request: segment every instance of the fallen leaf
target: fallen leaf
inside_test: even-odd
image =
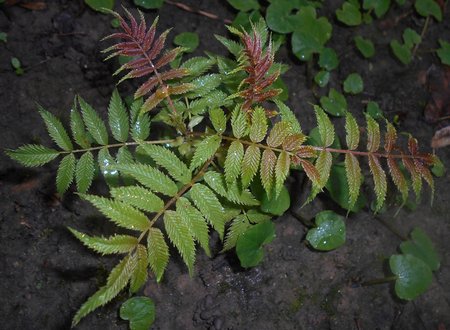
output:
[[[441,148],[450,145],[450,126],[447,126],[437,131],[434,135],[432,139],[431,144],[432,148]]]
[[[431,97],[424,111],[425,120],[429,123],[433,124],[437,123],[450,116],[450,68],[446,67],[438,67],[433,65],[427,70],[426,83],[427,88],[431,95]],[[447,126],[447,123],[441,122],[441,126]],[[419,76],[420,81],[424,79]]]
[[[27,3],[20,3],[19,5],[24,8],[31,10],[42,10],[47,8],[47,6],[45,2],[29,2]]]

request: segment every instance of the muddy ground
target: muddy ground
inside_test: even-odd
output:
[[[344,247],[328,253],[313,252],[304,243],[305,227],[289,213],[276,220],[277,239],[266,249],[266,256],[261,266],[248,270],[241,269],[234,254],[217,255],[211,260],[200,252],[196,265],[196,276],[191,280],[179,257],[172,258],[164,280],[159,286],[152,279],[142,292],[155,300],[158,315],[153,329],[450,329],[450,177],[448,173],[436,181],[436,198],[431,207],[429,190],[425,190],[422,201],[414,212],[402,209],[395,218],[395,205],[376,218],[367,208],[347,219],[347,241]],[[114,257],[99,257],[85,248],[71,236],[66,225],[95,234],[109,234],[114,230],[95,210],[69,192],[62,200],[56,196],[54,186],[56,163],[37,169],[25,169],[0,153],[0,329],[68,329],[73,315],[83,302],[102,284],[115,261]],[[102,62],[100,38],[111,32],[110,18],[84,7],[82,1],[46,1],[47,10],[33,11],[17,7],[0,7],[0,31],[8,32],[8,43],[0,43],[0,149],[15,148],[25,143],[50,143],[36,109],[36,101],[67,122],[74,95],[78,93],[104,113],[116,81],[110,76],[116,65]],[[350,29],[335,24],[331,43],[341,58],[339,69],[332,74],[331,86],[339,88],[342,81],[350,72],[357,71],[364,77],[365,93],[348,98],[350,109],[361,121],[364,102],[376,100],[390,119],[400,114],[399,130],[413,132],[427,151],[435,128],[424,122],[423,110],[430,96],[417,77],[433,64],[440,68],[438,58],[429,50],[437,47],[437,39],[450,36],[450,21],[448,10],[442,24],[432,22],[415,60],[409,67],[403,66],[393,58],[387,45],[392,38],[400,38],[402,30],[408,26],[420,31],[425,21],[409,13],[394,26],[381,30],[377,24]],[[358,286],[360,281],[383,277],[387,274],[386,259],[398,250],[400,238],[379,220],[388,223],[405,237],[415,225],[423,228],[433,240],[441,257],[441,268],[435,274],[431,289],[413,302],[405,302],[395,298],[391,284],[366,287]],[[214,38],[212,33],[227,34],[220,22],[166,5],[159,12],[161,29],[174,26],[172,36],[183,31],[198,32],[201,38],[200,49],[224,54],[224,50]],[[306,131],[315,123],[310,103],[318,101],[306,75],[306,65],[298,62],[283,48],[278,58],[292,66],[284,78],[290,90],[290,103]],[[118,299],[88,316],[77,329],[127,329],[127,323],[118,318],[118,308],[127,295],[123,294]],[[319,197],[310,207],[300,210],[303,175],[296,173],[289,182],[294,196],[292,210],[309,219],[321,209],[332,209],[345,215],[326,195]],[[377,55],[370,61],[360,57],[353,48],[352,38],[357,33],[372,37],[377,47]],[[222,0],[182,1],[231,19],[235,12]],[[10,65],[11,56],[19,57],[25,69],[25,75],[16,76]],[[450,167],[450,148],[436,151],[444,163]],[[330,15],[339,2],[327,1],[322,13]],[[397,8],[388,13],[387,18],[394,21],[405,12]],[[125,84],[120,90],[124,96],[131,91],[131,86]],[[102,184],[96,184],[93,192],[106,192]],[[146,17],[153,19],[157,12],[146,12]]]

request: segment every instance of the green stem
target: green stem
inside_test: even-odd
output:
[[[425,35],[427,31],[429,24],[430,20],[430,16],[427,16],[425,22],[424,26],[421,33],[421,42],[415,45],[412,53],[412,57],[414,58],[418,49],[418,48],[420,44],[422,42]]]
[[[361,286],[369,286],[382,284],[392,282],[396,280],[397,278],[397,276],[390,276],[384,278],[374,279],[367,281],[361,283]]]
[[[73,150],[69,151],[60,151],[60,154],[79,153],[91,151],[99,150],[103,148],[117,148],[125,146],[135,146],[141,144],[168,144],[172,143],[177,142],[177,139],[165,139],[163,140],[142,141],[140,142],[127,142],[114,144],[110,144],[106,145],[93,147],[89,148]]]

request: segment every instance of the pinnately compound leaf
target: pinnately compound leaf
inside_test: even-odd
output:
[[[169,249],[164,239],[163,233],[157,228],[150,228],[148,235],[147,241],[148,253],[148,258],[150,266],[156,277],[157,282],[161,281],[163,275],[169,259]]]
[[[214,156],[221,143],[221,137],[217,135],[206,136],[206,138],[200,142],[195,151],[190,165],[190,169],[193,170],[201,166],[209,159]]]
[[[190,195],[195,205],[219,234],[220,239],[223,240],[225,227],[225,220],[224,209],[214,193],[209,188],[204,185],[197,183],[192,187],[190,191]]]
[[[129,128],[129,121],[128,114],[123,103],[121,98],[116,88],[112,94],[108,109],[108,113],[109,125],[114,139],[120,142],[126,142],[128,138]]]
[[[277,198],[280,192],[289,173],[290,165],[290,157],[287,152],[283,151],[279,154],[275,168],[275,176],[276,180],[275,189],[275,198]]]
[[[270,196],[273,188],[274,181],[275,165],[276,167],[277,158],[274,152],[270,149],[266,149],[263,153],[261,161],[260,175],[262,184],[268,196]]]
[[[123,202],[131,205],[137,208],[151,213],[153,212],[157,212],[163,209],[164,203],[162,199],[161,199],[152,192],[144,187],[138,186],[129,186],[125,187],[123,186],[121,187],[111,188],[110,192],[113,197]]]
[[[354,150],[358,148],[359,141],[360,137],[360,134],[358,125],[355,119],[351,113],[347,112],[345,125],[346,135],[346,142],[349,150]]]
[[[374,188],[376,195],[376,203],[375,212],[379,211],[383,205],[386,196],[387,188],[386,175],[380,164],[378,157],[377,157],[369,153],[369,164],[370,170],[372,174],[374,182]]]
[[[69,136],[67,132],[58,118],[40,106],[39,107],[39,112],[45,123],[49,134],[53,141],[62,149],[68,151],[72,150],[73,146]]]
[[[95,168],[94,167],[94,159],[92,154],[89,150],[81,156],[78,161],[76,165],[75,176],[77,188],[78,192],[82,193],[86,193],[91,185],[94,177]]]
[[[316,114],[318,127],[321,139],[322,145],[324,147],[328,147],[332,145],[334,140],[335,134],[334,127],[331,122],[329,118],[322,109],[318,106],[314,106],[314,109]]]
[[[146,283],[148,276],[148,255],[146,247],[141,244],[138,244],[136,249],[132,257],[136,259],[136,266],[132,274],[130,281],[130,292],[135,293]]]
[[[366,117],[367,123],[367,133],[368,137],[367,146],[367,150],[370,152],[375,152],[379,149],[380,143],[380,133],[379,124],[371,116],[367,115]]]
[[[101,145],[108,145],[108,135],[106,127],[104,123],[96,112],[85,100],[80,97],[78,97],[83,119],[88,131],[92,136],[97,143]]]
[[[352,154],[345,154],[345,168],[348,186],[349,186],[349,193],[348,210],[352,210],[358,198],[360,191],[360,187],[362,183],[362,176],[360,166],[357,158]]]
[[[183,197],[181,197],[176,204],[176,208],[177,212],[186,223],[189,229],[191,234],[200,244],[205,251],[208,256],[212,256],[209,247],[209,236],[207,222],[199,211],[193,206],[191,204],[189,200]]]
[[[266,135],[267,133],[268,126],[267,121],[267,119],[264,108],[260,107],[258,107],[253,111],[252,116],[252,120],[250,128],[250,137],[251,141],[258,143],[262,141]]]
[[[74,229],[69,227],[70,232],[86,246],[94,251],[103,255],[110,254],[114,254],[127,253],[134,249],[137,246],[138,242],[137,238],[132,236],[126,235],[116,235],[106,238],[105,237],[91,236],[80,232]]]
[[[193,237],[192,237],[188,226],[186,222],[182,219],[181,215],[174,211],[169,210],[164,213],[164,225],[167,232],[169,238],[174,245],[180,253],[183,259],[189,270],[190,275],[192,275],[194,270],[195,254],[195,245]]]
[[[102,287],[83,304],[77,312],[72,322],[72,327],[76,326],[82,318],[97,308],[104,305],[116,297],[121,290],[124,289],[130,279],[133,272],[136,266],[136,260],[126,255],[122,260],[111,272],[108,278],[106,285]]]
[[[34,167],[43,165],[51,161],[56,158],[60,154],[57,150],[51,149],[41,145],[32,144],[28,144],[20,147],[15,150],[7,150],[6,153],[10,158],[20,163],[25,166],[30,167]]]
[[[113,221],[117,225],[127,229],[139,231],[143,231],[147,229],[149,225],[149,222],[146,216],[141,212],[129,205],[118,201],[112,200],[106,198],[93,195],[81,195],[81,197],[91,203],[100,210],[100,212]]]
[[[244,154],[244,149],[242,143],[239,141],[233,141],[228,149],[227,156],[226,156],[224,168],[225,172],[225,176],[227,183],[232,183],[236,180],[239,175],[241,171],[241,165]]]
[[[266,140],[268,145],[275,148],[276,147],[280,146],[291,133],[292,133],[291,128],[289,123],[284,121],[280,121],[275,124],[269,134],[269,135]]]
[[[257,146],[251,145],[246,149],[242,163],[241,177],[243,189],[249,186],[252,180],[257,172],[259,168],[261,154],[260,150]]]
[[[167,148],[161,146],[155,145],[143,144],[141,146],[146,153],[160,166],[167,170],[167,173],[176,180],[186,185],[190,181],[192,177],[191,172],[185,163],[180,160],[172,151]]]
[[[131,176],[139,182],[151,190],[155,192],[159,192],[168,196],[173,196],[177,193],[178,189],[175,183],[167,176],[162,172],[155,168],[151,166],[143,164],[139,164],[135,164],[121,165],[116,165],[116,169],[123,173]]]
[[[57,174],[56,181],[57,190],[59,194],[63,194],[69,187],[73,180],[74,176],[76,159],[72,152],[62,159],[58,168]]]

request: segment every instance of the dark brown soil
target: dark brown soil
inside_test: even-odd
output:
[[[367,209],[347,219],[347,242],[344,247],[328,253],[313,252],[304,244],[305,227],[289,214],[275,220],[277,239],[267,248],[264,262],[256,268],[243,270],[233,254],[217,255],[211,259],[200,253],[197,260],[195,277],[190,279],[184,266],[174,252],[163,283],[157,286],[152,278],[142,292],[155,300],[157,311],[155,329],[450,329],[450,177],[448,173],[436,181],[436,198],[431,207],[429,190],[425,190],[422,201],[414,212],[403,210],[394,218],[396,208],[392,206],[377,218]],[[90,207],[69,192],[62,200],[56,197],[54,187],[56,164],[34,169],[24,169],[1,153],[0,160],[0,329],[68,329],[75,311],[103,282],[116,259],[109,257],[99,257],[86,249],[69,234],[66,225],[97,234],[109,234],[114,229]],[[116,65],[102,62],[100,39],[111,31],[110,18],[84,7],[82,1],[47,1],[47,10],[31,11],[15,6],[0,9],[0,31],[8,32],[8,43],[0,43],[0,149],[15,148],[25,143],[36,142],[50,144],[34,104],[39,103],[67,122],[74,94],[80,94],[103,113],[116,82],[111,76]],[[365,80],[365,93],[347,99],[351,110],[361,121],[364,103],[369,100],[377,101],[391,120],[396,114],[401,118],[399,130],[412,132],[427,150],[434,128],[424,122],[423,110],[430,96],[418,80],[418,75],[432,65],[439,67],[439,59],[429,50],[437,47],[437,39],[450,36],[450,21],[448,9],[442,24],[432,22],[415,60],[409,67],[402,66],[390,54],[388,44],[392,38],[399,38],[407,25],[420,32],[424,21],[410,13],[395,26],[381,30],[377,24],[350,29],[335,24],[331,44],[338,52],[341,62],[338,70],[332,74],[331,87],[340,88],[342,80],[351,72],[359,72]],[[387,222],[405,237],[415,225],[423,228],[433,240],[442,259],[440,271],[436,271],[431,289],[413,302],[404,302],[394,297],[392,284],[361,287],[359,281],[383,277],[387,274],[386,259],[398,250],[400,239],[379,220]],[[173,26],[172,36],[183,31],[198,32],[201,37],[200,49],[224,54],[223,50],[212,34],[227,34],[220,22],[166,5],[159,11],[161,29]],[[291,105],[307,132],[315,122],[310,103],[318,101],[306,75],[306,65],[295,61],[283,47],[279,58],[292,66],[284,78],[289,87]],[[80,323],[78,329],[127,329],[127,323],[119,319],[117,311],[126,293],[112,303],[96,311]],[[308,207],[299,211],[303,175],[296,173],[290,182],[293,195],[293,210],[310,219],[321,209],[333,209],[343,214],[324,194]],[[358,33],[372,37],[377,47],[377,55],[371,60],[365,60],[356,53],[351,39]],[[234,13],[224,0],[186,1],[186,3],[218,14],[224,18],[233,18]],[[25,69],[24,76],[16,76],[9,63],[12,56],[21,60]],[[322,12],[335,21],[331,14],[339,2],[328,0]],[[436,151],[446,165],[450,165],[450,148]],[[397,7],[386,16],[392,21],[403,13]],[[122,95],[131,93],[131,86],[121,86]],[[96,193],[106,192],[100,183],[95,186]],[[157,12],[147,12],[146,17],[153,19]]]

